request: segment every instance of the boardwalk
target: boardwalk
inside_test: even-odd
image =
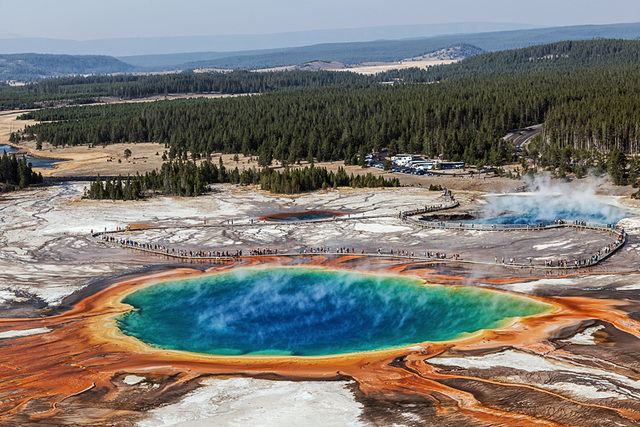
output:
[[[211,262],[227,260],[231,258],[269,256],[287,256],[342,255],[350,253],[372,257],[392,257],[415,260],[431,260],[492,265],[496,263],[460,259],[457,254],[445,254],[422,251],[418,253],[406,251],[367,252],[350,248],[338,248],[332,251],[327,248],[319,248],[315,250],[281,250],[273,249],[221,251],[211,249],[195,250],[188,250],[150,243],[139,242],[131,237],[131,233],[146,230],[213,228],[227,229],[231,227],[292,226],[301,222],[278,223],[248,220],[241,223],[230,221],[223,224],[168,226],[129,228],[92,233],[93,238],[107,245],[131,249],[155,255],[188,261]],[[398,216],[402,223],[421,228],[466,231],[470,230],[491,232],[508,231],[532,232],[569,227],[578,230],[591,230],[610,233],[614,239],[606,248],[590,256],[571,262],[567,260],[560,260],[542,265],[533,264],[530,260],[526,263],[506,262],[499,265],[517,268],[557,269],[573,269],[590,267],[600,263],[614,254],[626,243],[626,233],[613,225],[596,224],[592,223],[558,221],[535,224],[498,224],[494,225],[453,222],[429,221],[415,218],[419,215],[452,209],[459,206],[458,202],[451,198],[440,204],[425,206],[414,210],[401,212]],[[303,223],[326,223],[350,221],[358,221],[377,218],[394,218],[389,215],[367,215],[363,214],[305,221]]]

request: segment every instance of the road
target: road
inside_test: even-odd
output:
[[[542,124],[538,124],[523,129],[511,130],[503,139],[514,142],[515,146],[517,152],[522,152],[530,142],[532,138],[536,136],[541,132],[541,128]]]
[[[0,116],[21,115],[19,114],[23,114],[26,113],[36,110],[12,110],[14,111],[10,111],[0,112]]]

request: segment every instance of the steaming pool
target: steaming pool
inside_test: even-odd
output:
[[[497,195],[489,195],[484,198],[483,213],[473,220],[463,221],[481,224],[533,224],[547,222],[552,222],[559,219],[564,219],[568,221],[584,221],[589,223],[614,224],[626,216],[625,210],[621,207],[606,203],[602,198],[574,192],[567,195],[549,195],[538,193],[528,193]]]
[[[470,287],[429,285],[416,278],[396,276],[382,276],[350,271],[339,271],[304,267],[247,268],[182,280],[162,282],[137,291],[122,300],[134,308],[117,320],[118,327],[126,334],[158,348],[219,355],[273,355],[318,356],[373,351],[407,346],[428,341],[444,341],[458,338],[483,329],[493,329],[510,323],[514,319],[548,312],[553,306],[529,298]]]
[[[266,215],[259,218],[260,220],[285,222],[298,221],[307,221],[323,219],[328,219],[344,215],[344,212],[321,210],[307,210],[309,211],[281,213]]]

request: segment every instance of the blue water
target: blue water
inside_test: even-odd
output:
[[[55,159],[49,159],[30,156],[26,154],[27,162],[31,163],[33,168],[54,169],[55,165],[54,164],[65,160]],[[20,149],[10,146],[11,145],[0,144],[0,156],[5,152],[8,154],[18,151],[20,151]]]
[[[581,221],[604,224],[614,224],[626,216],[626,212],[622,208],[608,204],[600,198],[594,196],[575,194],[569,194],[565,196],[553,195],[543,195],[535,193],[523,194],[504,195],[487,197],[487,203],[483,208],[483,214],[478,218],[464,222],[471,222],[481,224],[535,224],[563,219],[567,221]]]
[[[483,329],[498,327],[510,318],[531,315],[547,311],[551,306],[530,299],[473,288],[445,286],[424,286],[419,279],[390,276],[379,276],[350,272],[297,267],[291,268],[243,269],[181,281],[165,282],[137,291],[123,300],[135,308],[120,318],[117,323],[124,333],[156,347],[193,352],[226,355],[250,355],[255,354],[311,356],[370,351],[403,346],[429,341],[448,340]]]

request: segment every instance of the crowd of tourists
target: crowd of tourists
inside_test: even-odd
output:
[[[548,259],[544,260],[544,267],[555,267],[566,268],[571,266],[576,268],[581,267],[587,267],[596,264],[623,244],[625,240],[625,235],[624,230],[614,225],[610,225],[609,228],[618,231],[615,242],[611,243],[588,258],[576,259],[572,262],[566,259]],[[510,258],[508,264],[516,265],[516,263],[514,258]],[[529,266],[534,266],[531,258],[528,261]],[[498,258],[494,256],[494,262],[498,264]],[[501,257],[501,263],[505,264],[505,258]],[[585,224],[577,224],[581,226]]]
[[[189,258],[236,258],[244,256],[242,250],[227,251],[197,250],[199,251],[170,248],[164,245],[156,244],[141,243],[130,239],[119,238],[115,236],[107,235],[102,235],[101,237],[103,241],[142,250],[171,256]]]
[[[254,256],[274,255],[278,255],[278,249],[266,248],[256,248],[249,251],[249,255]]]
[[[308,254],[306,253],[312,254],[325,253],[329,253],[331,248],[327,247],[310,247],[308,248],[302,248],[298,250],[299,255],[300,254]]]
[[[455,253],[453,254],[447,255],[446,253],[438,252],[425,252],[424,254],[424,258],[426,258],[447,259],[448,258],[454,260],[460,260],[460,254]]]

